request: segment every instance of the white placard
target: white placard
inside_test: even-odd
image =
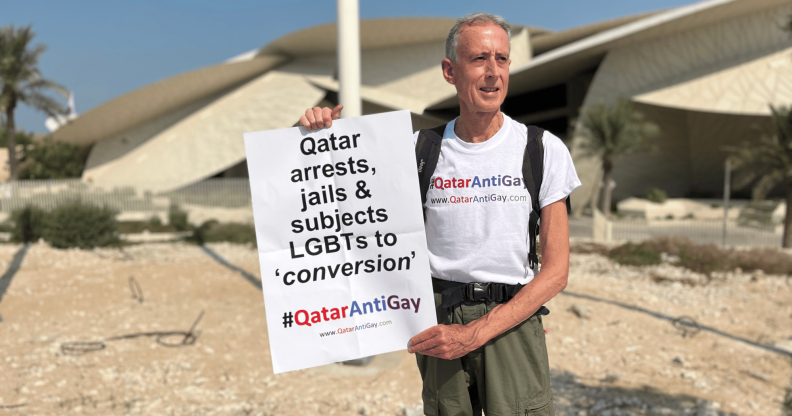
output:
[[[244,134],[273,370],[278,373],[405,349],[410,338],[425,329],[437,324],[431,283],[409,111],[400,111],[333,121],[333,127],[309,132],[301,127]]]

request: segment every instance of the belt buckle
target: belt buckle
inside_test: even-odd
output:
[[[472,297],[471,295],[472,300],[477,301],[488,300],[492,300],[489,291],[490,287],[490,283],[481,283],[477,282],[472,284]]]

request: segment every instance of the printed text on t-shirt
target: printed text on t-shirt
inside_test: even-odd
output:
[[[434,177],[430,185],[430,189],[436,189],[443,190],[457,188],[480,188],[500,186],[507,186],[522,187],[523,185],[521,176],[501,175],[493,176],[489,177],[483,177],[475,176],[471,178],[453,178]]]

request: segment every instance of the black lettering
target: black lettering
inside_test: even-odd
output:
[[[300,146],[301,152],[305,155],[314,155],[316,154],[315,149],[315,142],[313,138],[311,137],[305,137],[301,142]],[[308,146],[306,148],[306,144],[307,142]]]

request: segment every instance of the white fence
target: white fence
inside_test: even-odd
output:
[[[0,184],[0,215],[7,218],[11,212],[30,206],[48,210],[74,202],[111,208],[119,212],[121,220],[141,220],[156,216],[166,219],[169,208],[174,205],[188,212],[191,222],[198,223],[211,218],[226,222],[252,222],[252,212],[249,181],[244,178],[231,178],[227,179],[209,179],[174,191],[160,192],[152,192],[143,187],[128,186],[109,189],[93,185],[78,179],[58,180],[24,180]]]
[[[722,245],[724,241],[724,219],[683,219],[651,220],[631,218],[607,218],[599,210],[595,210],[593,225],[593,237],[595,241],[605,242],[618,241],[630,241],[637,242],[661,236],[677,236],[686,237],[697,243]],[[780,225],[747,223],[738,219],[728,219],[726,223],[726,231],[725,246],[766,246],[781,247],[782,230]]]

